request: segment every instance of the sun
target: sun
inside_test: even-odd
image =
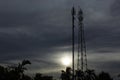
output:
[[[71,59],[68,57],[63,57],[61,60],[62,64],[66,66],[69,66],[71,63]]]

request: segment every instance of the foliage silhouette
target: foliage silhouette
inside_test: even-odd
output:
[[[6,73],[8,73],[7,69],[2,66],[0,66],[0,80],[5,80],[5,79],[7,75]]]
[[[72,78],[71,67],[66,67],[66,71],[62,70],[61,73],[62,71],[61,76],[60,78],[63,80],[71,80]]]
[[[101,72],[98,76],[98,80],[114,80],[110,77],[109,73],[103,72]]]
[[[96,74],[95,74],[94,70],[91,70],[89,69],[85,71],[77,70],[76,71],[76,76],[75,74],[76,80],[96,80],[97,78]]]
[[[38,73],[36,73],[35,77],[33,79],[27,75],[24,74],[24,71],[28,69],[25,67],[25,65],[30,64],[32,63],[28,60],[24,60],[20,63],[17,64],[19,65],[13,66],[7,66],[9,67],[0,66],[0,80],[53,80],[53,77],[51,76],[42,76],[42,74]]]
[[[38,73],[37,72],[34,78],[34,80],[41,80],[42,78],[42,74]]]
[[[35,76],[34,78],[33,76],[33,79],[29,76],[24,74],[24,71],[28,69],[25,67],[25,65],[30,64],[32,63],[28,60],[24,60],[20,63],[17,64],[19,65],[13,66],[7,66],[9,67],[0,66],[0,80],[49,80],[53,80],[53,77],[51,76],[44,76],[40,73],[36,73]],[[96,75],[94,70],[91,70],[89,69],[85,71],[78,70],[78,72],[76,69],[76,74],[74,75],[76,80],[113,80],[109,74],[109,73],[104,72],[98,73],[100,74]],[[70,67],[66,67],[66,68],[65,72],[63,69],[61,72],[61,77],[60,75],[61,80],[72,80],[72,72],[71,74],[72,69]]]
[[[86,77],[85,76],[84,72],[80,70],[76,70],[75,79],[78,80],[82,80]]]
[[[97,78],[96,74],[95,74],[94,70],[91,70],[89,69],[85,71],[85,80],[96,80]]]
[[[97,76],[94,70],[87,69],[86,71],[76,70],[75,79],[76,80],[113,80],[109,74],[110,73],[102,72],[99,74]],[[71,78],[66,78],[68,77],[67,74],[67,67],[66,69],[66,73],[63,69],[61,75],[61,80],[71,80]],[[71,74],[72,76],[72,73]]]
[[[36,73],[35,78],[34,76],[34,80],[53,80],[53,77],[51,76],[42,76],[42,74],[40,73]]]
[[[5,68],[6,67],[0,66],[0,80],[28,80],[28,79],[29,78],[29,79],[30,80],[30,79],[31,78],[24,74],[25,69],[26,71],[27,69],[25,66],[25,65],[30,64],[32,63],[28,60],[24,60],[16,66],[9,66]]]
[[[61,79],[62,80],[66,80],[66,72],[63,70],[60,71],[62,72],[60,77]]]
[[[25,65],[30,64],[31,64],[31,62],[27,60],[23,60],[21,64],[20,62],[17,66],[9,66],[9,76],[11,80],[20,80],[18,79],[22,80],[20,79],[24,78],[25,74],[24,76],[24,71],[28,69],[25,67]]]

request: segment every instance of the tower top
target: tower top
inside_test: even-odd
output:
[[[72,12],[72,16],[75,16],[76,12],[75,11],[74,5],[72,8],[71,14]]]
[[[78,20],[82,22],[83,20],[83,12],[80,7],[80,10],[78,12]]]

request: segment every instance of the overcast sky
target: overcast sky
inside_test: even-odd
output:
[[[87,49],[88,61],[88,67],[96,70],[97,71],[101,71],[103,70],[111,73],[112,74],[118,74],[120,70],[120,16],[120,0],[0,0],[0,64],[12,64],[17,63],[24,59],[29,59],[32,63],[32,64],[29,68],[31,73],[35,72],[50,73],[54,73],[52,74],[59,72],[60,74],[60,70],[65,68],[65,66],[61,64],[60,59],[65,56],[67,56],[71,57],[71,8],[74,3],[76,9],[78,9],[79,5],[82,9],[84,13],[85,36],[86,40]],[[76,27],[77,27],[77,23],[76,22]],[[75,28],[76,32],[77,28]]]

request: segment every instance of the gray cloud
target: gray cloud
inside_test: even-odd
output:
[[[1,62],[12,60],[21,60],[25,58],[29,59],[40,58],[44,58],[42,65],[48,61],[53,62],[53,64],[57,62],[58,61],[54,62],[56,58],[57,57],[58,58],[59,54],[62,54],[61,55],[66,52],[71,52],[71,10],[72,0],[59,0],[61,1],[55,0],[49,0],[45,1],[41,0],[34,0],[36,1],[30,0],[10,0],[12,1],[6,0],[1,0],[0,3],[0,54],[1,54],[0,58]],[[120,31],[119,26],[120,26],[119,9],[119,1],[117,0],[90,0],[92,1],[86,0],[80,0],[82,1],[78,1],[74,2],[76,9],[79,4],[81,6],[84,12],[85,36],[87,44],[87,49],[88,55],[92,55],[94,60],[94,61],[93,65],[97,67],[94,67],[97,69],[98,65],[94,65],[98,62],[94,59],[94,57],[98,57],[91,54],[96,54],[112,55],[108,53],[113,53],[117,54],[119,52],[120,44],[119,39],[120,41],[120,37],[119,35]],[[115,66],[113,64],[114,60],[114,58],[112,62],[108,62],[104,63],[107,64],[111,66],[112,67],[106,66],[111,69],[115,70]],[[41,65],[36,64],[37,68],[42,68]],[[117,61],[115,65],[119,65]],[[76,29],[75,27],[75,32],[77,32],[77,28]],[[76,27],[77,27],[77,23],[76,22]],[[58,56],[54,56],[54,55],[58,55]],[[43,65],[46,66],[47,69],[47,65]],[[33,62],[35,62],[34,59]],[[76,44],[77,46],[77,41]]]
[[[118,0],[114,0],[113,4],[111,5],[111,9],[110,10],[112,15],[115,16],[119,17],[120,12],[119,7],[120,9],[120,1]]]

